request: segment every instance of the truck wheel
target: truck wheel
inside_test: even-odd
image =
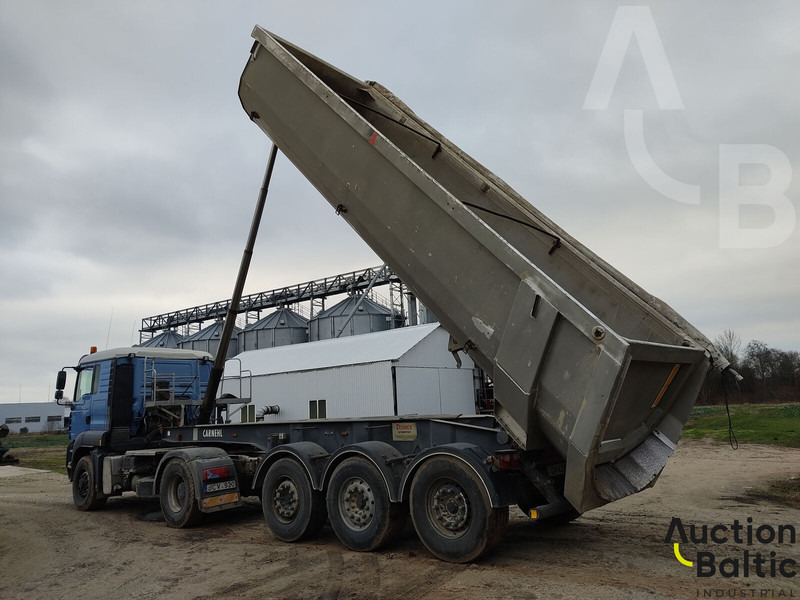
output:
[[[262,508],[265,520],[273,535],[283,541],[292,542],[313,536],[322,528],[327,518],[324,496],[321,492],[313,490],[311,483],[302,466],[295,459],[283,458],[275,462],[268,470],[262,488]]]
[[[508,522],[508,507],[492,508],[483,483],[478,475],[460,461],[450,457],[436,457],[424,463],[414,477],[410,492],[410,504],[412,520],[419,537],[431,553],[445,561],[459,563],[474,561],[484,554],[502,538]]]
[[[76,507],[82,511],[89,511],[98,509],[105,505],[107,497],[97,492],[95,486],[94,466],[91,456],[88,455],[81,458],[76,465],[72,483],[73,500]]]
[[[180,459],[172,459],[164,469],[160,486],[160,505],[167,525],[174,528],[184,528],[197,524],[202,518],[203,514],[200,510],[197,503],[194,481],[190,470],[184,461]]]
[[[327,494],[327,504],[330,523],[340,541],[348,548],[355,551],[373,551],[398,538],[402,532],[406,521],[407,510],[402,503],[392,503],[383,477],[373,464],[363,458],[349,458],[340,464],[334,471],[329,483]]]

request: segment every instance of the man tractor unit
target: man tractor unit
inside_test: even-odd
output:
[[[449,351],[466,353],[493,381],[495,401],[493,415],[388,416],[231,424],[225,413],[231,405],[248,399],[215,398],[226,351],[221,347],[216,358],[198,352],[130,348],[92,353],[80,359],[66,463],[78,509],[98,509],[108,498],[129,491],[148,498],[159,498],[167,525],[181,528],[198,522],[204,513],[236,507],[245,496],[259,496],[267,525],[277,539],[292,542],[313,536],[327,521],[345,547],[358,551],[378,550],[400,534],[409,515],[423,544],[439,559],[455,562],[474,561],[501,540],[511,506],[519,506],[534,520],[564,521],[653,485],[673,451],[710,368],[736,375],[710,341],[667,305],[640,288],[530,205],[505,183],[441,135],[380,84],[359,80],[259,27],[253,29],[255,41],[240,80],[239,97],[246,114],[270,139],[284,153],[342,217],[437,317],[450,336]],[[237,282],[238,295],[253,246],[249,242]],[[231,324],[238,299],[235,290],[225,325]],[[257,208],[250,235],[253,241],[261,211]]]

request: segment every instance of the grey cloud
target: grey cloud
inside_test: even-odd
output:
[[[412,2],[401,9],[353,0],[346,2],[236,3],[235,7],[212,2],[71,3],[52,1],[5,3],[0,18],[0,273],[4,286],[0,307],[4,329],[38,357],[24,360],[13,341],[0,340],[0,401],[16,401],[20,383],[44,388],[52,372],[74,360],[91,343],[127,344],[140,317],[226,297],[232,284],[263,173],[270,141],[243,114],[236,95],[239,75],[248,57],[252,25],[260,24],[356,76],[381,81],[433,125],[578,238],[712,335],[727,327],[789,349],[800,347],[795,316],[798,236],[768,250],[724,250],[717,247],[719,144],[774,144],[798,166],[796,99],[800,48],[793,31],[800,9],[793,3],[650,3],[651,10],[685,105],[684,111],[659,111],[640,53],[632,43],[607,111],[584,111],[583,102],[619,2]],[[284,158],[279,159],[248,285],[252,292],[374,264],[377,258]],[[702,187],[700,205],[684,205],[658,194],[633,167],[623,141],[622,110],[633,107],[645,109],[645,142],[656,164],[676,179]],[[798,177],[786,193],[797,206]]]

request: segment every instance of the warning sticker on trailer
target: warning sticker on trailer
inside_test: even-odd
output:
[[[393,423],[393,441],[415,441],[417,438],[417,423]]]

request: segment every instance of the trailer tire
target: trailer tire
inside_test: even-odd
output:
[[[313,536],[322,528],[327,519],[324,494],[313,489],[309,478],[298,461],[290,458],[283,458],[276,461],[268,470],[262,487],[262,510],[266,523],[275,537],[286,542],[293,542]]]
[[[420,539],[430,552],[441,560],[457,563],[464,563],[476,560],[486,553],[503,537],[508,521],[508,507],[492,508],[484,483],[475,472],[461,461],[449,456],[439,456],[426,461],[415,475],[410,489],[410,509],[413,522]]]
[[[202,520],[203,514],[199,508],[197,502],[194,479],[190,470],[184,460],[177,458],[169,461],[164,469],[160,485],[160,505],[167,525],[173,528],[181,528],[190,527],[197,524]]]
[[[407,510],[403,503],[394,503],[390,501],[389,491],[381,474],[371,462],[359,457],[354,457],[346,460],[336,467],[329,482],[327,494],[327,505],[330,522],[333,529],[340,541],[351,550],[363,552],[374,551],[397,539],[402,533],[406,522]]]
[[[90,455],[86,455],[79,460],[75,468],[72,481],[73,500],[76,507],[82,511],[90,511],[98,509],[105,505],[107,497],[97,492],[95,486],[95,481],[94,464]]]

